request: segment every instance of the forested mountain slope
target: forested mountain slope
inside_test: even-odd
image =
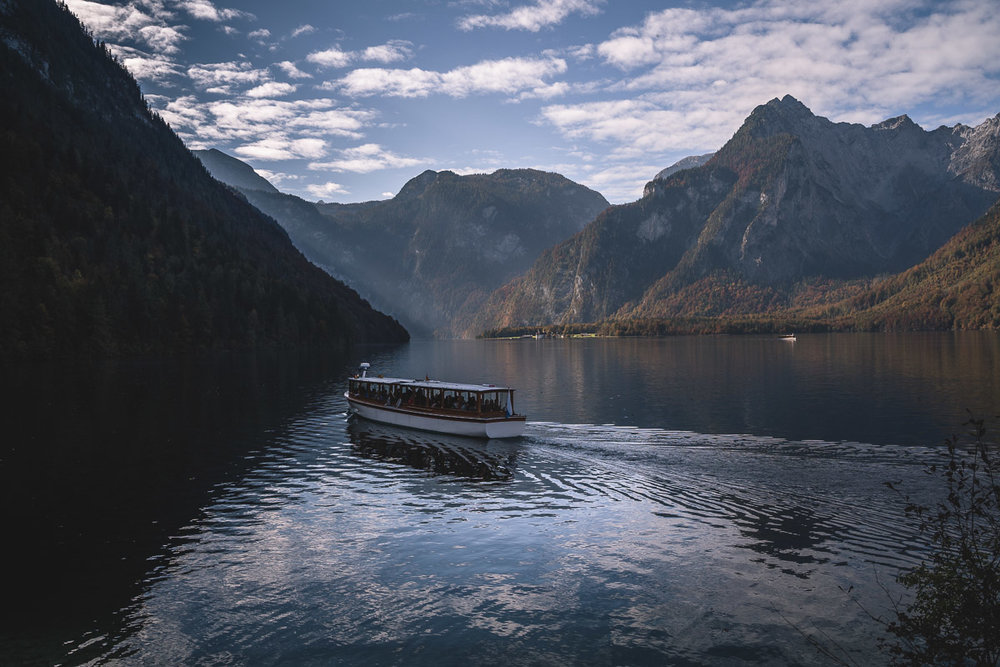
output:
[[[829,319],[839,328],[854,328],[862,330],[991,329],[1000,329],[1000,201],[981,218],[961,231],[928,259],[905,271],[881,281],[833,307],[818,309],[809,313],[814,317]]]
[[[134,80],[101,44],[96,45],[69,10],[51,0],[2,0],[0,8],[0,186],[0,353],[32,356],[113,354],[129,352],[308,344],[343,344],[353,341],[402,341],[408,337],[401,325],[374,310],[352,290],[308,262],[291,244],[285,231],[228,188],[214,180],[163,121],[150,112]]]

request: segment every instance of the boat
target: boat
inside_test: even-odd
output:
[[[779,336],[779,339],[788,342],[796,342],[797,338],[795,333],[788,334],[783,334]]]
[[[508,438],[522,435],[526,422],[526,415],[516,414],[514,407],[514,388],[503,386],[446,382],[429,379],[409,379],[369,376],[370,363],[362,363],[357,374],[348,380],[348,389],[345,393],[350,413],[377,422],[423,430],[456,435],[485,438]]]

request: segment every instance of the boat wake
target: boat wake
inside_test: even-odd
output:
[[[739,545],[784,568],[794,564],[798,576],[808,576],[808,565],[856,557],[894,570],[914,562],[923,551],[915,524],[904,514],[902,501],[884,482],[900,483],[915,497],[933,495],[922,468],[938,454],[931,448],[880,446],[863,443],[782,440],[774,437],[698,433],[624,426],[530,422],[523,438],[507,441],[482,441],[391,427],[357,420],[347,425],[352,452],[362,457],[467,480],[503,483],[494,500],[503,511],[542,516],[610,502],[624,502],[646,508],[651,514],[669,520],[674,527],[695,526],[727,530]],[[491,507],[490,498],[476,498],[487,512]]]
[[[915,523],[903,513],[904,501],[884,483],[901,484],[912,497],[930,502],[937,491],[922,471],[941,456],[938,450],[926,447],[886,446],[847,442],[792,441],[771,437],[698,433],[606,425],[543,423],[530,423],[522,445],[532,449],[532,457],[522,456],[519,474],[534,477],[549,490],[580,502],[593,495],[645,504],[657,515],[684,523],[736,527],[743,546],[775,560],[779,568],[791,563],[814,563],[856,556],[892,570],[913,563],[924,550]]]

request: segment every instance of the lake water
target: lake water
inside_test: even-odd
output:
[[[486,665],[797,664],[823,662],[817,645],[860,664],[880,663],[878,626],[856,604],[885,615],[898,570],[918,562],[925,545],[885,481],[900,481],[916,499],[932,500],[941,490],[922,467],[940,458],[942,439],[961,430],[968,410],[987,418],[1000,406],[1000,336],[982,333],[800,336],[794,344],[770,337],[476,341],[419,341],[394,349],[359,349],[345,356],[297,353],[120,362],[70,368],[49,365],[7,368],[6,443],[0,447],[7,572],[0,664],[245,664]],[[345,378],[362,360],[388,375],[511,384],[530,423],[523,438],[486,443],[346,420]]]

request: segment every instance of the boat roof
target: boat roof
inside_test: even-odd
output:
[[[365,376],[350,379],[361,380],[379,384],[393,384],[417,388],[483,392],[494,391],[513,391],[512,387],[487,384],[480,384],[458,383],[426,379],[411,379]]]

